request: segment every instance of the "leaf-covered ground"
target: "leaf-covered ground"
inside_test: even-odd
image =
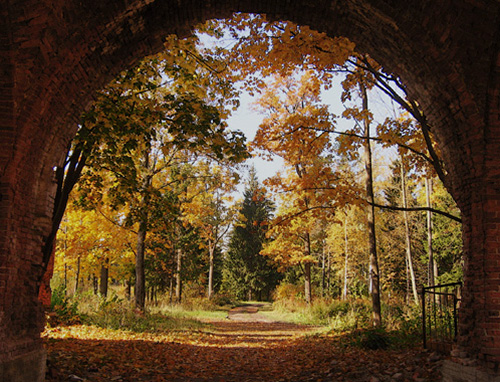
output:
[[[291,324],[270,322],[261,316],[245,316],[246,312],[236,311],[229,315],[230,319],[210,323],[205,330],[162,333],[135,333],[128,331],[103,329],[91,326],[78,325],[48,329],[44,334],[49,362],[47,381],[239,381],[380,381],[440,381],[439,357],[417,349],[367,350],[351,344],[342,337],[314,333],[314,328]]]

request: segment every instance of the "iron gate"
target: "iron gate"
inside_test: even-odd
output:
[[[428,348],[442,352],[447,353],[451,352],[451,346],[457,335],[457,321],[458,319],[457,312],[460,302],[462,282],[439,285],[422,287],[422,318],[423,344],[424,348]]]

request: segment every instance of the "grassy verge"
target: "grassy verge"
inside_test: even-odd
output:
[[[231,306],[228,306],[210,309],[198,308],[187,308],[182,305],[166,305],[159,307],[151,307],[150,310],[153,314],[153,312],[182,320],[189,319],[195,320],[203,322],[215,320],[222,320],[226,318],[229,310]]]
[[[289,299],[281,299],[275,302],[272,310],[262,312],[262,314],[275,321],[285,322],[322,327],[321,333],[342,336],[342,342],[348,345],[353,345],[368,349],[375,349],[391,347],[393,348],[419,346],[421,341],[420,312],[418,307],[408,306],[402,303],[383,303],[383,328],[373,328],[371,318],[371,306],[370,301],[361,299],[348,301],[343,301],[328,299],[317,299],[310,306],[297,299],[291,298]]]
[[[144,313],[134,309],[133,303],[114,294],[106,300],[91,293],[86,293],[69,298],[64,295],[64,291],[55,290],[53,294],[52,309],[48,316],[48,326],[79,324],[93,325],[103,328],[128,330],[136,332],[149,332],[154,333],[172,331],[201,330],[210,326],[208,321],[225,319],[231,305],[218,306],[216,302],[203,299],[192,299],[184,304],[148,304]]]

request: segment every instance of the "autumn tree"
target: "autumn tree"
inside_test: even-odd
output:
[[[334,219],[330,221],[326,229],[326,247],[329,254],[333,274],[334,282],[341,287],[341,299],[357,298],[368,295],[368,262],[369,244],[366,239],[366,215],[363,208],[358,206],[346,206],[341,210],[338,209]]]
[[[228,115],[234,94],[227,82],[220,80],[195,58],[191,58],[192,64],[186,65],[187,58],[182,55],[182,50],[176,45],[174,50],[143,61],[136,67],[124,72],[101,93],[90,111],[85,114],[75,142],[76,147],[85,151],[87,168],[81,188],[86,190],[87,203],[98,204],[104,191],[108,194],[113,206],[127,205],[129,213],[127,217],[129,224],[137,224],[136,267],[136,306],[143,310],[145,297],[144,254],[147,233],[149,229],[151,206],[160,204],[163,189],[173,180],[165,179],[164,172],[177,161],[179,151],[187,150],[228,162],[243,160],[246,156],[243,137],[240,133],[228,132],[222,118]],[[103,172],[110,173],[112,178],[106,185],[103,179]],[[184,65],[178,64],[180,59]]]
[[[270,232],[273,237],[273,242],[268,243],[263,253],[290,265],[300,265],[304,273],[306,301],[310,302],[312,293],[311,288],[311,265],[316,261],[311,253],[311,230],[315,224],[315,220],[333,212],[336,206],[342,205],[351,193],[355,192],[348,181],[335,172],[331,154],[332,148],[329,132],[333,130],[334,118],[329,112],[327,106],[320,103],[321,81],[311,72],[304,72],[285,77],[277,76],[268,83],[257,103],[257,107],[266,114],[252,143],[252,148],[260,150],[263,156],[276,155],[283,158],[287,170],[285,174],[280,173],[266,181],[272,190],[282,194],[281,205]],[[287,251],[285,242],[294,248],[287,256],[281,255],[278,251]]]
[[[315,71],[320,81],[327,87],[331,86],[332,73],[338,70],[354,52],[355,45],[345,37],[330,38],[324,33],[317,32],[306,26],[302,26],[286,21],[268,21],[264,15],[253,15],[240,13],[227,20],[216,20],[208,22],[209,28],[215,29],[219,31],[217,36],[224,40],[224,46],[214,50],[214,54],[224,59],[230,70],[223,73],[234,79],[242,82],[245,89],[252,93],[259,93],[266,85],[266,78],[277,75],[285,78],[297,71]]]
[[[409,304],[412,299],[414,283],[421,286],[422,276],[422,265],[420,260],[424,251],[422,245],[424,224],[422,212],[414,212],[394,210],[390,208],[379,209],[379,221],[378,234],[380,238],[380,258],[384,271],[382,277],[385,292],[404,298]],[[381,194],[381,203],[390,207],[399,207],[405,204],[404,199],[406,199],[406,205],[408,209],[418,206],[416,195],[418,183],[415,172],[407,167],[407,162],[402,172],[402,163],[400,158],[392,161],[388,168],[390,172],[385,181],[380,183],[382,187]],[[411,253],[411,265],[408,259]],[[412,268],[414,277],[412,282]]]
[[[212,299],[214,291],[214,274],[215,256],[219,249],[223,239],[228,232],[230,228],[236,213],[235,205],[229,205],[232,201],[231,193],[234,191],[239,178],[238,174],[229,166],[221,166],[219,163],[207,160],[204,160],[197,163],[197,171],[198,177],[203,180],[192,184],[187,191],[188,195],[187,202],[182,205],[182,217],[186,224],[189,224],[197,228],[202,239],[204,247],[208,250],[208,276],[207,297]]]
[[[73,293],[79,292],[83,287],[82,282],[90,278],[93,283],[93,288],[95,293],[99,290],[102,296],[106,296],[109,277],[128,279],[129,266],[133,261],[133,252],[130,245],[133,241],[133,233],[120,227],[120,221],[123,216],[123,211],[114,211],[103,205],[99,209],[90,211],[82,209],[71,203],[61,225],[57,241],[55,271],[59,276],[59,282],[66,290],[70,291],[70,280],[73,279],[72,286]],[[96,287],[99,279],[99,288]]]
[[[348,101],[351,96],[360,98],[371,89],[379,89],[415,119],[388,118],[377,126],[377,136],[373,136],[373,132],[368,136],[366,129],[356,131],[356,127],[348,131],[332,130],[327,132],[343,136],[346,149],[355,150],[362,144],[365,153],[369,153],[372,142],[378,142],[387,147],[397,147],[400,152],[408,154],[410,165],[418,168],[429,167],[446,183],[446,172],[439,157],[439,153],[432,138],[430,125],[416,102],[409,98],[405,88],[397,77],[385,73],[381,67],[368,56],[356,53],[353,45],[346,39],[329,39],[326,35],[313,31],[308,28],[285,22],[267,22],[264,17],[253,15],[238,15],[228,22],[230,33],[235,42],[227,56],[239,75],[244,78],[245,87],[251,92],[265,92],[267,78],[279,73],[283,78],[298,70],[313,71],[326,87],[332,86],[332,77],[339,73],[345,74],[344,86],[359,89],[359,92],[344,93],[343,102]],[[350,106],[350,115],[343,114],[357,121],[358,126],[372,124],[372,129],[376,126],[370,119],[367,107],[363,113]],[[367,198],[363,201],[368,202],[371,216],[375,216],[374,207],[385,207],[376,202],[372,192],[368,191]],[[378,279],[376,256],[372,255],[371,266],[375,283]],[[371,223],[372,229],[372,253],[376,252],[375,225]],[[374,187],[368,186],[370,176],[367,170],[367,190]],[[407,258],[411,265],[413,257],[408,251]],[[407,210],[403,203],[396,207],[400,210]],[[426,210],[427,206],[411,208],[415,210]],[[369,154],[364,162],[370,167]],[[360,104],[367,104],[367,97],[364,97]],[[380,305],[375,297],[374,308]],[[413,290],[415,290],[415,278],[413,277]],[[326,128],[322,125],[318,130]],[[247,66],[250,61],[253,65]],[[408,243],[407,248],[412,249]]]
[[[380,65],[367,55],[360,54],[355,51],[355,45],[345,37],[331,38],[324,33],[320,33],[307,27],[284,21],[268,21],[264,15],[236,14],[229,20],[209,22],[210,27],[218,31],[217,37],[224,39],[224,47],[216,49],[216,55],[225,59],[228,63],[228,75],[243,82],[245,88],[251,93],[260,92],[265,86],[266,78],[278,74],[285,77],[296,71],[313,71],[327,89],[333,86],[333,78],[337,75],[353,75],[363,72],[371,75],[371,86],[386,96],[412,118],[403,123],[390,118],[382,124],[383,128],[377,137],[370,138],[387,146],[403,147],[415,154],[411,164],[425,163],[432,168],[443,183],[447,185],[447,173],[432,135],[432,127],[416,101],[409,96],[406,88],[397,76],[386,73]]]
[[[170,303],[174,302],[181,303],[183,296],[183,287],[186,282],[197,281],[204,276],[206,268],[203,259],[203,251],[199,233],[194,227],[182,223],[180,216],[170,219],[171,216],[157,218],[148,239],[148,255],[145,264],[147,284],[150,290],[150,295],[154,297],[160,292],[168,292]]]
[[[368,203],[366,207],[367,221],[367,230],[369,246],[369,288],[372,300],[372,304],[373,322],[375,326],[381,326],[380,276],[379,263],[377,251],[375,212],[375,201],[374,188],[372,144],[371,139],[371,125],[374,117],[369,109],[368,91],[373,87],[373,82],[370,75],[360,70],[347,75],[342,84],[344,89],[342,96],[343,101],[351,100],[354,94],[359,101],[360,105],[353,104],[344,111],[343,115],[347,118],[354,120],[354,127],[350,130],[348,134],[343,135],[340,140],[340,150],[343,151],[351,150],[360,144],[362,148],[362,158],[364,169],[364,175],[365,199]],[[350,135],[361,137],[361,140],[352,140]]]
[[[237,14],[231,19],[223,21],[210,21],[211,27],[219,30],[218,36],[224,38],[227,46],[227,40],[232,39],[232,45],[227,49],[220,48],[217,53],[225,58],[233,70],[231,76],[240,80],[251,93],[260,91],[265,83],[265,78],[277,74],[285,77],[295,70],[314,71],[326,88],[333,86],[332,79],[338,74],[345,75],[363,72],[371,74],[372,86],[385,95],[413,118],[416,129],[403,130],[399,129],[397,134],[379,138],[388,145],[405,145],[419,155],[419,160],[425,160],[435,171],[439,179],[447,185],[447,173],[432,135],[432,127],[416,101],[410,97],[405,86],[397,76],[386,72],[378,63],[368,56],[356,52],[354,43],[343,37],[331,38],[325,34],[288,21],[269,21],[262,15]],[[412,134],[417,142],[409,144],[409,139],[399,140],[400,133],[407,138]]]
[[[163,175],[169,181],[162,190],[159,203],[150,209],[150,222],[149,239],[147,243],[148,257],[145,262],[146,280],[150,298],[156,298],[158,292],[164,292],[168,290],[170,296],[169,301],[173,302],[175,286],[175,302],[181,302],[182,296],[182,284],[186,281],[198,277],[201,273],[200,248],[201,242],[198,233],[195,228],[183,222],[182,217],[182,204],[186,202],[186,194],[185,190],[193,177],[192,165],[188,160],[189,154],[178,157],[179,163],[171,166]]]

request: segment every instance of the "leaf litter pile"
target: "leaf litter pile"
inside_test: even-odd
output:
[[[255,314],[246,319],[244,312],[235,311],[227,320],[210,322],[204,330],[197,330],[144,333],[99,328],[94,326],[76,325],[47,329],[43,335],[48,353],[48,368],[46,381],[226,381],[362,381],[371,382],[394,381],[440,381],[440,360],[438,356],[415,348],[372,350],[357,346],[343,337],[317,333],[317,328],[286,323],[272,322]]]

